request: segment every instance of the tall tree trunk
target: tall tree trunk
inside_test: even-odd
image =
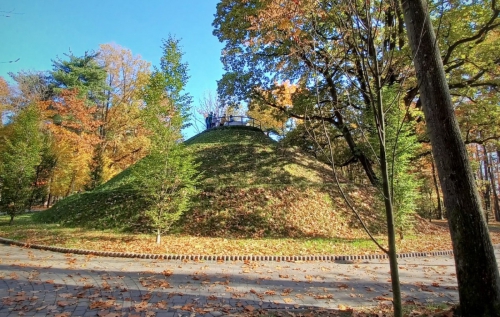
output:
[[[376,79],[377,97],[377,114],[378,118],[377,126],[379,138],[380,161],[382,178],[382,185],[386,215],[388,246],[389,250],[388,254],[390,265],[391,282],[393,297],[394,317],[402,317],[402,310],[401,293],[398,268],[396,244],[395,231],[395,223],[393,206],[392,201],[392,194],[389,175],[389,170],[387,156],[387,152],[385,136],[386,132],[385,125],[385,110],[383,106],[381,80],[380,75],[378,75]],[[376,73],[379,74],[378,67],[378,63],[375,58],[374,61]]]
[[[463,316],[500,316],[500,278],[493,247],[482,210],[480,201],[465,147],[454,112],[441,58],[425,0],[401,0],[410,45],[412,49],[421,98],[439,178],[443,189],[444,203],[447,212],[455,259],[460,302],[460,311]]]
[[[50,208],[51,204],[51,202],[52,196],[50,192],[49,193],[47,197],[46,204],[47,209],[48,208]]]
[[[30,197],[28,201],[27,211],[31,211],[32,207],[33,207],[37,185],[38,184],[41,170],[41,166],[39,164],[36,169],[36,174],[33,181],[31,191]]]
[[[491,186],[492,191],[494,200],[493,204],[494,210],[495,221],[500,221],[500,206],[499,199],[497,191],[497,189],[495,181],[495,176],[493,172],[493,168],[489,157],[487,155],[488,170]]]
[[[65,196],[66,197],[67,197],[73,192],[75,177],[76,179],[76,172],[74,171],[72,175],[71,180],[66,193]]]
[[[488,154],[485,146],[483,144],[482,146],[483,154],[483,158],[482,162],[480,166],[482,169],[484,166],[484,172],[481,174],[484,174],[484,195],[485,215],[486,221],[488,224],[489,220],[489,216],[491,211],[491,183],[489,180],[489,172],[488,174],[489,169]]]
[[[44,204],[48,209],[50,206],[51,195],[51,191],[52,179],[53,179],[52,175],[49,177],[47,189],[47,194],[46,199]]]
[[[438,219],[443,220],[444,218],[441,201],[440,192],[438,181],[436,175],[435,168],[434,159],[435,158],[431,157],[431,161],[432,173],[434,185],[436,192],[438,208]]]

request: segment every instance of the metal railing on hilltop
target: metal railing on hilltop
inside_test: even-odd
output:
[[[211,121],[209,126],[208,118],[206,118],[206,125],[207,123],[206,130],[219,127],[228,126],[249,126],[253,127],[258,128],[262,131],[262,125],[260,121],[251,117],[245,116],[235,116],[229,115],[231,116],[212,117]]]

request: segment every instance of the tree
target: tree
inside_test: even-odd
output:
[[[301,120],[323,120],[335,127],[344,139],[353,157],[352,161],[360,162],[371,184],[378,184],[379,180],[373,168],[373,162],[365,150],[351,125],[356,123],[351,121],[351,104],[338,86],[340,81],[339,70],[348,69],[356,74],[355,63],[348,64],[346,57],[354,55],[354,50],[345,55],[344,47],[348,47],[349,43],[343,43],[343,39],[347,39],[335,24],[338,11],[330,9],[337,6],[342,7],[342,1],[335,2],[323,1],[288,1],[284,4],[278,1],[252,1],[224,0],[217,5],[217,14],[213,24],[215,28],[214,35],[226,43],[223,53],[222,60],[226,72],[218,83],[218,92],[229,104],[244,101],[258,102],[282,111],[289,117]],[[274,93],[287,80],[298,89],[292,95],[292,107],[280,105],[280,97]],[[316,98],[316,91],[321,96],[318,104]],[[316,80],[314,76],[321,76],[321,80]]]
[[[443,64],[426,3],[421,0],[401,0],[409,40],[412,50],[426,122],[439,177],[443,190],[444,202],[447,212],[454,253],[460,300],[460,313],[464,316],[500,316],[500,278],[493,248],[488,232],[464,143],[461,137],[452,102]],[[492,0],[493,22],[498,15],[500,10],[496,8],[496,2]],[[476,34],[479,39],[487,28],[479,27]],[[457,41],[457,47],[461,41]]]
[[[10,89],[8,84],[4,78],[0,76],[0,129],[3,125],[3,118],[4,112],[5,112],[11,109],[11,105],[8,99],[8,98],[10,94]]]
[[[145,125],[150,134],[151,146],[149,155],[137,164],[135,175],[137,188],[149,203],[145,213],[156,232],[156,242],[160,243],[161,237],[189,206],[190,198],[196,193],[197,173],[193,158],[181,142],[181,130],[185,117],[182,112],[189,106],[187,95],[182,95],[187,79],[187,65],[181,62],[182,54],[178,45],[179,41],[171,37],[163,43],[164,54],[162,58],[161,69],[155,69],[147,85],[143,91],[143,97],[145,104],[142,114]]]
[[[91,52],[85,52],[85,56],[79,57],[72,54],[67,54],[68,60],[63,60],[59,59],[53,62],[53,70],[51,71],[52,81],[52,87],[55,93],[59,93],[64,90],[71,89],[77,89],[79,97],[84,98],[89,103],[96,104],[101,107],[105,98],[104,94],[107,87],[105,82],[106,76],[106,70],[98,64],[96,59],[99,54]]]
[[[143,104],[141,92],[149,80],[150,72],[150,63],[146,62],[138,55],[133,55],[130,50],[113,43],[101,45],[95,61],[107,72],[106,82],[107,86],[104,104],[99,110],[102,124],[99,130],[99,136],[102,141],[96,151],[96,155],[102,158],[95,163],[101,163],[102,176],[100,180],[96,178],[96,185],[100,182],[106,181],[129,166],[145,156],[148,150],[149,142],[145,134],[145,130],[140,119],[140,109]]]
[[[194,126],[198,132],[198,133],[206,129],[206,124],[205,119],[209,113],[213,113],[214,116],[219,117],[232,114],[228,106],[222,104],[220,98],[215,94],[211,91],[206,91],[199,100],[198,105],[195,110],[196,114],[194,114]],[[198,127],[198,123],[201,123],[202,127],[201,129]],[[201,117],[195,115],[197,114]]]
[[[7,213],[10,217],[10,225],[16,216],[23,213],[29,206],[36,178],[36,169],[41,161],[41,153],[43,145],[43,137],[41,129],[41,123],[39,109],[34,105],[30,105],[22,110],[14,119],[9,128],[11,129],[8,137],[4,136],[2,141],[5,142],[0,158],[0,210]]]
[[[369,39],[359,39],[359,34],[367,31],[365,23],[374,18],[372,34],[385,34],[372,43],[384,48],[385,62],[390,61],[392,67],[383,68],[382,85],[398,84],[403,91],[401,95],[406,107],[420,107],[418,92],[405,35],[401,7],[398,1],[368,2],[336,0],[306,1],[257,1],[221,0],[217,7],[217,14],[213,23],[215,28],[214,33],[225,45],[222,54],[222,60],[226,72],[218,84],[219,94],[229,102],[236,103],[241,100],[260,99],[269,106],[278,108],[291,117],[303,120],[325,120],[338,130],[331,137],[341,134],[352,156],[344,162],[356,162],[363,167],[366,175],[373,185],[378,181],[373,166],[374,160],[360,131],[352,126],[361,127],[368,131],[373,128],[370,123],[356,120],[360,113],[370,109],[363,103],[372,93],[363,78],[362,59],[375,52],[362,48],[370,45]],[[476,110],[484,119],[496,114],[492,111],[498,103],[499,71],[498,64],[500,60],[497,49],[500,39],[495,29],[498,23],[489,11],[489,0],[481,2],[460,0],[449,3],[432,2],[431,20],[440,30],[438,41],[443,45],[441,52],[457,108],[461,107],[464,100],[471,100],[477,104]],[[293,107],[280,108],[270,94],[264,95],[258,92],[272,92],[276,83],[281,83],[287,79],[299,88],[293,99]],[[313,87],[315,73],[320,76],[317,87],[321,97],[320,104],[315,106],[309,95],[317,88]],[[320,115],[319,106],[327,107],[333,102],[339,111],[325,111]],[[348,15],[357,6],[364,12],[352,17]],[[350,73],[350,81],[342,81],[341,73]],[[483,137],[498,139],[498,134],[488,133]],[[310,111],[308,117],[303,116],[306,108]],[[483,141],[472,137],[469,142]],[[495,125],[490,125],[489,131],[496,130]],[[483,25],[481,32],[476,32]]]
[[[370,182],[381,190],[384,203],[387,226],[387,249],[379,245],[389,256],[395,316],[402,316],[395,233],[396,218],[402,224],[407,213],[413,209],[410,195],[404,196],[404,190],[415,189],[411,179],[407,178],[409,166],[407,150],[413,151],[415,140],[410,137],[407,114],[408,110],[401,95],[405,88],[407,69],[405,63],[406,49],[400,40],[403,33],[399,27],[403,23],[396,18],[398,8],[393,1],[376,1],[368,3],[361,1],[248,1],[226,0],[219,4],[214,33],[227,43],[222,57],[227,72],[219,83],[220,93],[239,98],[246,98],[279,110],[293,118],[305,121],[321,122],[321,135],[327,142],[317,147],[326,149],[326,156],[335,171],[336,160],[331,141],[333,137],[331,127],[344,139],[352,157],[345,162],[360,162]],[[281,101],[287,94],[279,91],[280,83],[289,80],[295,88],[285,102]]]
[[[35,71],[20,71],[16,73],[9,73],[9,76],[18,84],[14,87],[11,99],[11,103],[15,108],[20,109],[32,103],[35,103],[39,101],[46,101],[53,97],[54,93],[50,86],[52,78],[50,76],[47,72]]]
[[[86,187],[91,190],[103,182],[104,162],[104,158],[102,149],[104,141],[103,138],[105,106],[105,91],[110,88],[106,84],[106,71],[97,61],[98,53],[90,52],[85,52],[84,56],[78,57],[71,54],[67,54],[68,60],[61,60],[53,61],[52,82],[52,88],[57,95],[65,90],[72,89],[78,93],[78,97],[85,101],[90,107],[96,106],[100,110],[95,113],[95,117],[101,124],[96,132],[100,136],[99,141],[96,145],[92,153],[93,159],[89,182]]]
[[[188,71],[188,64],[182,62],[183,52],[180,45],[180,40],[170,35],[167,39],[163,39],[161,48],[163,52],[160,63],[160,71],[165,77],[165,87],[164,89],[168,97],[175,105],[176,109],[178,109],[184,121],[186,121],[191,108],[192,98],[188,93],[182,93],[189,78]],[[189,123],[183,122],[184,127],[189,126]]]
[[[54,141],[53,148],[56,158],[56,163],[54,167],[51,190],[58,196],[67,196],[77,191],[83,190],[90,181],[92,162],[96,146],[100,141],[97,131],[101,124],[99,120],[96,120],[95,115],[98,111],[97,106],[90,106],[85,99],[80,97],[76,88],[72,90],[62,90],[56,100],[51,100],[40,103],[44,118],[49,124],[48,129]]]
[[[247,115],[252,118],[256,119],[260,125],[262,130],[267,133],[272,132],[279,135],[283,135],[285,131],[285,125],[289,118],[288,118],[287,114],[275,107],[272,107],[260,101],[260,99],[251,99],[248,105]],[[276,103],[282,108],[290,107],[293,105],[292,98],[293,93],[295,92],[297,87],[286,81],[281,85],[277,85],[276,90],[263,92],[263,94],[276,94]]]

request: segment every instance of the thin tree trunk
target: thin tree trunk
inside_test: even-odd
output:
[[[428,211],[429,218],[429,222],[432,222],[433,209],[432,198],[432,188],[429,192],[429,201],[431,202],[429,206],[429,213]]]
[[[161,234],[160,229],[157,229],[156,244],[159,244],[157,245],[161,244]]]
[[[45,205],[48,209],[50,206],[51,193],[52,179],[52,175],[51,175],[48,182],[47,190],[47,194],[45,202],[44,206]]]
[[[487,157],[489,177],[490,179],[493,196],[494,200],[493,204],[494,208],[494,214],[496,222],[500,221],[500,207],[496,184],[495,181],[495,177],[493,173],[493,169],[489,157]]]
[[[73,172],[73,174],[67,191],[65,197],[68,197],[73,191],[75,178],[76,176],[76,172]]]
[[[439,50],[425,0],[401,0],[410,44],[415,57],[414,61],[423,108],[439,178],[443,189],[444,203],[447,212],[456,266],[460,303],[460,313],[464,316],[500,316],[500,278],[493,247],[482,210],[480,201],[465,147],[454,112]]]
[[[37,185],[39,182],[40,174],[42,170],[41,164],[36,167],[36,174],[34,179],[32,188],[28,204],[28,211],[31,211],[34,201],[36,189],[37,189]]]
[[[402,308],[401,293],[399,277],[399,271],[397,259],[395,224],[394,217],[394,212],[392,200],[391,182],[389,176],[389,169],[387,156],[385,118],[385,110],[383,106],[382,87],[378,63],[377,59],[373,57],[373,62],[376,76],[375,81],[377,95],[376,100],[376,110],[375,112],[378,118],[376,123],[378,132],[381,171],[382,177],[382,183],[386,216],[388,243],[388,253],[390,265],[391,282],[393,297],[394,317],[403,317]]]
[[[443,220],[444,218],[441,201],[440,192],[438,181],[436,175],[435,168],[434,159],[435,158],[431,157],[431,161],[432,173],[434,185],[436,192],[438,208],[438,219]]]
[[[488,174],[489,169],[488,154],[485,146],[484,145],[482,146],[483,152],[483,161],[481,165],[479,166],[484,167],[484,183],[485,188],[484,191],[484,196],[485,214],[486,222],[489,223],[489,218],[491,210],[491,183],[489,180],[489,172]]]
[[[50,208],[51,204],[51,202],[52,196],[50,192],[49,192],[46,202],[46,207],[49,208]]]

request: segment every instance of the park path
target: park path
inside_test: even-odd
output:
[[[390,304],[391,297],[388,260],[364,260],[344,262],[313,261],[309,262],[261,262],[237,261],[233,262],[129,259],[66,254],[5,245],[0,245],[0,317],[23,316],[81,316],[120,317],[155,316],[159,317],[176,316],[213,316],[254,314],[261,310],[282,310],[299,311],[303,309],[326,311],[357,307],[374,306],[380,303]],[[435,256],[399,259],[403,300],[412,303],[456,303],[458,299],[454,262],[452,256]],[[497,259],[500,251],[496,248]]]

